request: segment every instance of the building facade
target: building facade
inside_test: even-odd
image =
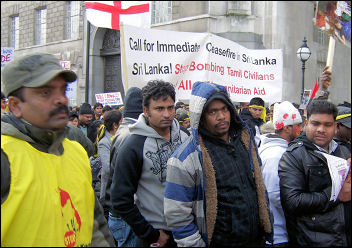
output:
[[[312,20],[314,18],[316,1],[180,1],[151,1],[152,24],[150,28],[164,30],[192,32],[209,32],[233,41],[249,49],[283,49],[283,90],[282,99],[298,103],[300,99],[302,72],[302,62],[296,57],[296,52],[305,36],[312,55],[306,63],[305,78],[305,89],[312,89],[315,81],[319,76],[326,63],[329,38],[315,27]],[[21,55],[39,51],[53,53],[62,61],[69,61],[70,67],[78,76],[75,98],[71,100],[70,105],[78,105],[84,102],[95,103],[94,94],[99,93],[120,91],[124,99],[124,91],[121,79],[120,35],[119,31],[96,27],[87,23],[85,15],[84,2],[76,1],[1,1],[1,47],[15,47],[15,57]],[[346,101],[351,102],[351,49],[336,42],[335,53],[333,65],[333,79],[330,88],[330,100],[336,104]]]

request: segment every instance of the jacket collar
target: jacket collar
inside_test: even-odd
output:
[[[2,116],[2,122],[7,124],[1,128],[1,133],[7,135],[8,135],[27,141],[33,145],[33,146],[41,151],[61,155],[63,151],[61,143],[66,136],[68,128],[66,126],[63,130],[55,131],[44,129],[39,128],[22,119],[15,117],[11,112]]]
[[[306,132],[302,132],[301,135],[294,140],[290,142],[289,146],[293,144],[295,144],[299,142],[303,142],[304,145],[307,149],[312,150],[317,150],[322,151],[322,152],[331,154],[335,152],[335,151],[338,147],[338,143],[333,140],[329,143],[329,151],[327,151],[324,149],[318,146],[311,141],[310,141],[306,135]]]

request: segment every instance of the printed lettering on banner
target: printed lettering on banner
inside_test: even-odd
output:
[[[113,106],[116,105],[123,105],[122,97],[120,92],[112,92],[108,93],[103,93],[95,94],[96,102],[102,103],[104,106],[107,105]]]
[[[12,47],[1,47],[1,67],[3,67],[8,63],[14,59],[14,48]]]
[[[248,49],[230,40],[208,33],[200,33],[182,32],[140,28],[127,25],[121,25],[121,52],[122,76],[125,92],[131,87],[137,87],[141,88],[150,80],[160,79],[174,84],[177,99],[189,99],[193,84],[198,81],[208,81],[225,86],[232,100],[237,102],[248,101],[254,97],[260,97],[267,102],[282,101],[282,84],[283,58],[281,49]]]

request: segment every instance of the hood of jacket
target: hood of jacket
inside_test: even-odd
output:
[[[244,126],[248,127],[248,125],[240,118],[235,110],[235,108],[231,101],[226,89],[226,87],[217,84],[206,82],[196,82],[192,87],[192,91],[190,99],[189,109],[190,123],[190,127],[193,135],[195,139],[194,140],[198,145],[199,143],[198,134],[198,130],[200,123],[201,118],[203,113],[205,109],[204,109],[209,98],[211,98],[214,94],[219,93],[223,93],[227,101],[227,105],[230,105],[229,108],[231,115],[230,127],[230,131],[238,128],[242,129]]]
[[[286,149],[288,146],[288,142],[284,139],[275,134],[269,133],[268,134],[262,135],[261,138],[261,144],[259,148],[258,149],[259,152],[261,153],[267,149],[273,147],[281,147]]]
[[[165,139],[156,132],[153,128],[148,125],[148,121],[143,112],[139,117],[136,123],[135,124],[129,125],[129,129],[131,133],[131,134],[135,134],[152,138],[161,139]],[[180,136],[180,130],[178,120],[174,119],[171,126],[171,135],[173,141],[175,137]]]

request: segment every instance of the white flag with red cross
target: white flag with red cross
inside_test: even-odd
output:
[[[148,1],[86,1],[85,4],[87,19],[90,23],[97,27],[101,27],[118,30],[120,29],[119,25],[121,21],[122,22],[129,25],[136,26],[144,28],[150,28],[151,19],[150,2]]]

